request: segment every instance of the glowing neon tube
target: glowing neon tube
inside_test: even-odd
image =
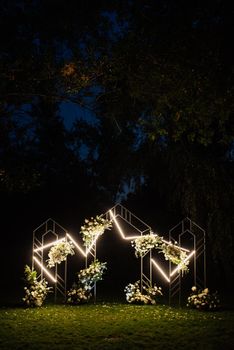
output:
[[[100,236],[100,234],[97,234],[95,238],[92,242],[88,249],[86,247],[86,257],[88,255],[92,248],[95,244]]]
[[[161,268],[154,260],[155,259],[151,259],[152,262],[155,266],[165,279],[167,282],[170,282],[170,279],[169,278]]]
[[[41,264],[39,260],[34,256],[35,257],[33,257],[36,262],[41,268],[50,279],[55,283],[58,281],[48,272],[48,270],[42,265],[44,264]]]
[[[64,241],[64,238],[61,239],[57,240],[56,240],[40,247],[35,249],[34,248],[34,252],[37,252],[43,250],[48,247],[52,246],[59,242]]]
[[[122,238],[126,240],[130,240],[135,239],[140,237],[140,235],[136,236],[132,236],[126,237],[123,232],[123,231],[114,215],[110,209],[109,211],[111,216],[120,234]]]
[[[72,241],[75,246],[81,253],[84,257],[87,257],[87,255],[79,245],[73,238],[70,234],[66,233],[68,234],[66,234],[68,238]]]
[[[170,277],[174,275],[177,271],[179,271],[182,265],[183,264],[180,264],[171,272]],[[195,251],[194,249],[183,261],[183,263],[187,261],[194,255]]]

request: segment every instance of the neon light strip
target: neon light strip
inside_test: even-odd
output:
[[[86,247],[86,257],[88,255],[92,248],[95,244],[100,236],[100,234],[97,234],[95,238],[91,244],[88,249]]]
[[[87,256],[95,244],[100,235],[97,235],[94,240],[86,251],[86,253],[82,248],[74,239],[70,234],[66,233],[66,236],[72,241],[75,246],[80,252],[84,257],[88,257]],[[41,251],[48,247],[52,246],[57,243],[65,240],[65,238],[61,238],[63,239],[56,240],[52,242],[35,249],[34,248],[34,252],[36,252]]]
[[[42,265],[44,264],[41,264],[39,260],[38,260],[35,256],[33,257],[36,262],[41,268],[50,279],[55,283],[58,281],[47,271],[47,269]]]
[[[34,249],[34,252],[37,252],[42,250],[46,248],[54,245],[55,244],[64,240],[64,238],[58,240],[56,240],[52,242],[42,246],[38,248]]]
[[[87,255],[79,245],[72,237],[71,235],[67,233],[68,234],[66,234],[68,238],[72,241],[75,246],[81,253],[84,257],[87,257]]]
[[[168,282],[170,282],[170,278],[168,278],[168,277],[158,264],[153,260],[155,259],[151,259],[152,262],[158,270],[166,280]]]
[[[97,235],[91,244],[88,249],[86,247],[86,252],[84,252],[84,251],[80,246],[74,239],[71,235],[67,233],[68,234],[66,234],[69,239],[73,242],[75,246],[81,253],[84,257],[88,257],[87,256],[90,252],[92,248],[93,247],[100,236],[100,234],[97,234]]]
[[[126,237],[123,232],[123,231],[120,226],[112,211],[110,210],[109,209],[110,214],[118,229],[122,238],[126,240],[130,240],[135,239],[141,237],[145,236],[143,235],[144,236],[137,235],[139,236],[134,236]],[[189,250],[181,247],[178,248],[184,251],[189,252]],[[167,244],[171,244],[172,243],[165,240],[162,240],[163,242]],[[153,234],[153,236],[158,236],[157,234]]]
[[[122,238],[126,240],[130,240],[135,239],[141,237],[140,235],[136,236],[134,236],[126,237],[123,232],[118,222],[117,221],[117,220],[111,210],[109,211],[111,216],[117,227]]]
[[[180,264],[171,272],[170,277],[174,275],[177,271],[179,271],[182,265],[183,264]],[[184,262],[188,261],[195,253],[195,250],[191,252],[183,261]]]
[[[162,269],[155,261],[154,259],[151,259],[152,262],[155,266],[168,282],[170,282],[170,279]],[[171,272],[170,277],[172,277],[177,271],[178,273],[180,269],[182,265],[182,264],[180,264]],[[183,261],[183,263],[187,261],[195,254],[195,250],[191,252]]]
[[[74,239],[70,234],[66,233],[66,235],[73,243],[83,256],[86,257],[90,252],[92,248],[95,244],[100,236],[98,233],[94,240],[91,244],[87,250],[87,246],[86,248],[86,253],[81,247]],[[122,239],[129,240],[135,239],[143,236],[137,235],[139,236],[131,236],[127,237],[125,236],[123,231],[113,213],[112,210],[109,210],[111,216],[116,225],[119,232],[122,238]],[[65,240],[65,238],[64,238],[57,240],[42,246],[33,250],[36,252],[40,251],[57,243]],[[39,261],[35,256],[34,258],[37,263],[42,269],[55,283],[57,282],[55,278],[49,273]],[[171,281],[170,280],[158,264],[152,259],[151,260],[160,272],[169,283]],[[180,270],[181,265],[180,263],[170,275],[171,276],[173,276],[176,272]],[[194,251],[190,254],[189,254],[183,262],[185,262],[196,252]],[[172,243],[165,240],[163,240],[164,243],[170,244]],[[182,250],[189,252],[187,249],[179,247]],[[154,234],[154,236],[159,236],[156,234]]]

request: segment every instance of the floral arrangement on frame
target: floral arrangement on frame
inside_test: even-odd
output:
[[[74,284],[72,288],[68,291],[67,296],[67,303],[72,304],[77,304],[84,303],[88,302],[92,295],[91,291],[94,286],[95,283],[101,280],[106,269],[106,263],[101,262],[96,259],[85,269],[80,270],[78,274],[78,282]]]
[[[85,219],[85,223],[84,224],[81,228],[80,232],[82,235],[83,240],[86,247],[90,245],[98,235],[102,235],[103,234],[105,230],[110,230],[112,226],[112,221],[104,218],[100,216],[96,216],[95,218],[91,217],[91,219]]]
[[[47,264],[49,268],[53,267],[57,264],[59,264],[64,261],[66,260],[68,255],[73,255],[75,254],[74,249],[72,242],[67,241],[63,240],[54,244],[51,248],[48,254],[49,259],[47,260]]]
[[[168,260],[174,264],[179,265],[180,265],[180,269],[182,272],[188,272],[188,267],[189,261],[185,260],[187,256],[186,252],[182,250],[179,246],[170,242],[166,243],[164,242],[162,237],[155,235],[154,235],[152,231],[150,234],[146,235],[140,236],[133,241],[132,240],[132,245],[135,249],[135,254],[137,257],[141,256],[141,257],[145,255],[149,250],[154,248],[159,250],[160,252],[164,254],[165,259]]]

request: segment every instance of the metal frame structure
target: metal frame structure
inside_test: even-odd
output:
[[[35,268],[35,265],[39,266],[40,272],[38,278],[42,280],[45,276],[50,278],[54,282],[55,302],[59,292],[65,299],[67,288],[67,260],[65,261],[64,268],[62,266],[58,267],[57,263],[52,273],[46,269],[44,265],[45,261],[45,255],[44,250],[52,246],[55,242],[63,239],[67,240],[66,229],[52,219],[48,219],[33,231],[32,259],[32,268]],[[47,242],[48,237],[52,237],[54,238],[53,243]]]
[[[86,247],[85,267],[86,267],[87,269],[88,265],[90,259],[92,263],[94,261],[96,260],[96,246],[97,238],[96,240],[92,242],[88,250]],[[94,300],[96,301],[96,294],[97,292],[96,283],[94,283],[93,288],[92,288],[94,292],[93,291],[94,295],[93,293],[94,296]]]
[[[46,275],[55,283],[55,302],[59,292],[66,300],[67,284],[67,259],[65,260],[64,267],[56,265],[53,269],[53,275],[45,266],[45,255],[44,250],[52,246],[59,240],[70,240],[79,253],[85,258],[85,265],[87,269],[89,263],[95,261],[97,254],[96,243],[101,235],[97,235],[89,246],[85,248],[77,243],[75,239],[67,232],[67,230],[52,219],[48,219],[33,231],[33,241],[32,268],[36,265],[40,267],[40,273],[38,277],[41,279]],[[186,259],[187,260],[194,255],[194,266],[193,270],[194,284],[204,288],[206,284],[205,243],[205,231],[191,220],[186,218],[169,231],[169,241],[162,240],[167,244],[174,243],[177,239],[181,249],[190,253]],[[152,234],[152,228],[127,209],[120,204],[117,204],[100,216],[106,219],[112,220],[115,228],[120,235],[122,239],[131,241],[141,236]],[[172,298],[178,295],[180,304],[181,298],[181,272],[177,273],[179,266],[173,269],[171,263],[169,263],[169,275],[167,275],[156,261],[152,257],[152,249],[149,249],[144,256],[140,257],[140,279],[141,291],[146,287],[152,286],[153,275],[152,268],[156,268],[169,284],[169,304]],[[185,236],[193,239],[193,252],[182,247],[182,242]],[[120,224],[120,220],[123,224],[128,224],[136,233],[136,235],[126,236]],[[203,275],[199,268],[199,263],[203,258]],[[96,301],[96,283],[93,287],[94,293],[94,298]],[[47,243],[47,239],[52,237],[56,239]]]
[[[106,212],[103,216],[104,217],[109,220],[113,220],[116,227],[120,234],[123,239],[128,240],[132,240],[140,236],[150,234],[152,231],[151,227],[148,225],[138,217],[131,212],[126,208],[120,204],[116,204],[116,205]],[[152,265],[151,260],[152,254],[150,249],[145,255],[140,258],[141,261],[140,266],[141,266],[140,271],[140,279],[141,293],[144,286],[147,287],[152,286]],[[118,222],[118,218],[120,218],[126,223],[132,227],[138,234],[134,236],[126,236],[122,230]]]
[[[192,244],[194,252],[193,266],[192,270],[193,276],[193,284],[199,288],[206,288],[206,241],[205,230],[203,229],[189,218],[185,218],[171,229],[169,232],[169,240],[173,242],[178,241],[180,247],[183,241],[186,237],[187,243],[189,240],[191,245]],[[174,275],[174,277],[170,279],[169,286],[169,304],[172,302],[173,298],[178,298],[179,306],[181,303],[182,279],[182,273],[180,272]],[[171,261],[169,267],[170,275],[172,270]]]

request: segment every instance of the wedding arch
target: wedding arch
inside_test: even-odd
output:
[[[151,287],[154,281],[153,269],[164,280],[168,287],[169,293],[169,303],[174,298],[178,298],[179,304],[181,300],[181,294],[183,273],[183,269],[192,263],[193,267],[189,270],[192,275],[194,285],[205,288],[206,284],[206,256],[205,231],[198,225],[188,218],[184,219],[170,230],[168,241],[154,232],[151,227],[131,212],[121,204],[117,204],[106,212],[98,217],[102,222],[107,223],[111,222],[115,231],[122,239],[131,243],[135,248],[140,260],[140,276],[139,276],[141,291],[145,287]],[[85,244],[81,244],[77,239],[62,226],[53,220],[48,219],[33,231],[32,260],[32,267],[39,271],[38,278],[41,279],[46,278],[54,285],[55,299],[56,301],[58,293],[66,299],[67,289],[67,275],[69,259],[65,256],[62,263],[53,265],[49,268],[47,263],[48,253],[48,249],[52,248],[60,243],[64,245],[68,242],[71,242],[77,255],[84,260],[86,266],[97,258],[97,242],[100,238],[103,232],[96,230]],[[164,256],[168,262],[167,269],[157,259],[157,253],[159,249],[163,250]],[[127,224],[133,234],[128,235],[125,231],[124,227]],[[95,299],[96,297],[96,283],[93,287]],[[189,240],[189,249],[185,244]],[[86,219],[87,227],[89,227],[89,223]]]

